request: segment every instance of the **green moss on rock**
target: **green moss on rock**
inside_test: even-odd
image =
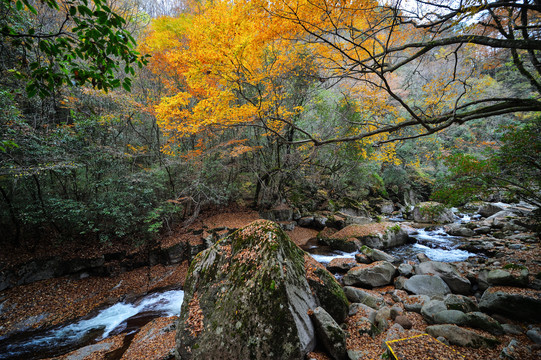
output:
[[[265,358],[284,359],[299,359],[314,347],[314,331],[307,312],[317,304],[307,283],[304,262],[304,254],[275,223],[259,220],[225,238],[197,256],[192,263],[185,285],[185,296],[181,311],[177,335],[177,349],[182,359],[261,359]],[[194,329],[199,320],[203,323],[202,329],[198,334]],[[193,300],[195,296],[198,300],[196,305]]]

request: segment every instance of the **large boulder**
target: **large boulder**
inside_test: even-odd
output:
[[[482,203],[479,207],[477,211],[477,213],[486,218],[491,216],[505,209],[505,207],[500,205],[502,205],[503,204],[487,203]]]
[[[454,221],[454,216],[451,210],[440,203],[434,202],[423,202],[416,205],[413,210],[413,221],[421,223],[450,223]]]
[[[500,314],[515,319],[534,321],[541,321],[541,291],[539,290],[510,287],[497,286],[488,288],[483,294],[479,303],[480,309],[484,312]]]
[[[326,310],[338,323],[342,323],[348,315],[349,303],[344,291],[333,275],[311,256],[305,253],[304,257],[305,263],[306,277],[312,293],[315,297],[317,305]]]
[[[183,359],[300,359],[315,347],[315,331],[308,311],[317,307],[317,301],[308,283],[305,265],[305,253],[292,242],[278,225],[270,221],[258,220],[234,233],[198,255],[192,263],[185,285],[185,295],[181,310],[176,339],[179,356]]]
[[[452,292],[462,294],[469,294],[471,291],[471,283],[467,278],[461,275],[453,264],[443,262],[431,261],[423,262],[415,266],[415,273],[421,275],[438,275],[448,285]]]
[[[349,243],[354,242],[358,245],[364,245],[376,249],[383,249],[403,245],[409,238],[407,232],[400,227],[400,225],[387,222],[381,222],[383,223],[358,224],[346,226],[345,228],[331,235],[325,242],[332,247],[341,250]],[[353,246],[349,245],[348,249]]]
[[[344,276],[343,281],[345,285],[355,285],[367,287],[377,287],[391,284],[396,272],[396,268],[390,263],[386,261],[380,261],[370,264],[361,265],[352,269]]]
[[[414,275],[409,279],[405,282],[404,287],[405,290],[416,295],[429,295],[427,296],[446,295],[451,293],[449,287],[441,278],[437,276],[427,275]]]

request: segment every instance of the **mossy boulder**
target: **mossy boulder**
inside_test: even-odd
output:
[[[316,303],[332,316],[335,321],[340,324],[344,321],[348,314],[349,302],[343,289],[332,274],[313,258],[309,255],[305,253],[305,261],[306,277],[311,290],[316,299]]]
[[[315,347],[315,330],[307,312],[317,307],[318,302],[308,282],[305,264],[305,253],[292,242],[278,225],[270,221],[258,220],[234,233],[198,255],[192,263],[185,285],[185,295],[181,310],[177,333],[177,349],[181,359],[300,359]]]

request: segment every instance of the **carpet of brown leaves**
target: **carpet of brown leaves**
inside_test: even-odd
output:
[[[0,313],[0,336],[14,331],[21,330],[29,326],[33,328],[53,326],[81,317],[102,306],[113,304],[123,299],[137,297],[151,291],[162,288],[183,286],[188,268],[188,262],[186,261],[180,265],[167,266],[159,265],[152,267],[146,267],[123,273],[118,276],[105,278],[99,277],[91,277],[83,279],[73,279],[69,277],[64,277],[45,280],[5,290],[2,294],[5,299],[3,306],[11,311]],[[37,320],[29,324],[28,318],[33,318]]]

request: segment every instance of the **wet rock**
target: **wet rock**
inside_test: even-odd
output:
[[[541,312],[538,310],[541,309],[541,291],[530,289],[522,289],[511,287],[502,287],[501,286],[488,288],[483,294],[479,303],[479,307],[483,312],[500,314],[515,319],[531,321],[541,321]]]
[[[313,311],[311,315],[315,325],[318,338],[320,339],[324,347],[334,360],[347,360],[346,339],[346,335],[344,331],[324,309],[320,307],[316,307]]]
[[[355,254],[355,259],[358,263],[363,264],[369,264],[373,262],[372,260],[365,255],[361,253],[357,253],[359,254]]]
[[[395,267],[391,263],[384,261],[379,261],[371,264],[359,266],[352,269],[344,276],[343,281],[345,285],[353,285],[375,287],[387,285],[392,283],[392,280],[395,275],[396,271]]]
[[[487,337],[480,335],[473,331],[462,328],[456,325],[447,324],[443,325],[434,325],[426,327],[426,332],[430,335],[436,338],[441,336],[447,339],[451,345],[466,346],[475,348],[484,347],[488,347],[490,348],[495,346],[499,343],[497,339]]]
[[[417,255],[416,253],[416,257],[420,263],[427,262],[427,261],[431,261],[426,254],[422,253],[418,253]]]
[[[366,305],[374,309],[378,309],[385,303],[384,298],[374,295],[370,293],[354,287],[348,286],[344,286],[344,292],[349,300],[353,303],[358,303]]]
[[[430,275],[414,275],[409,279],[405,282],[404,287],[405,290],[416,295],[427,295],[431,297],[437,295],[446,295],[451,292],[448,285],[439,277]]]
[[[468,322],[468,318],[465,313],[457,310],[445,310],[434,314],[433,319],[433,323],[440,324],[445,324],[466,325]]]
[[[454,221],[454,216],[451,210],[445,207],[443,204],[435,202],[423,202],[416,205],[413,210],[413,221],[421,223],[450,223]]]
[[[358,265],[357,261],[355,259],[349,258],[335,258],[330,261],[327,265],[327,270],[334,273],[335,272],[346,272]]]
[[[283,359],[300,359],[315,347],[315,331],[307,311],[316,307],[316,300],[306,279],[305,259],[304,252],[297,247],[277,225],[269,221],[259,220],[239,230],[198,255],[192,263],[184,288],[185,294],[177,330],[177,350],[182,359],[200,359],[209,358],[236,359],[247,358],[256,359],[279,356]]]
[[[475,233],[473,230],[459,224],[451,224],[446,226],[445,225],[445,230],[449,235],[456,236],[467,237],[471,237],[475,235]]]
[[[435,322],[435,315],[441,312],[446,311],[448,310],[443,302],[444,301],[436,300],[430,300],[423,305],[420,312],[426,322],[430,324],[434,324]]]
[[[420,313],[422,308],[424,304],[430,301],[430,297],[426,295],[410,295],[403,303],[406,310],[409,311],[413,312]]]
[[[385,252],[378,249],[372,249],[367,246],[362,246],[359,250],[371,260],[374,261],[386,261],[392,263],[398,262],[399,260],[393,256],[386,253]]]
[[[421,275],[433,274],[438,276],[447,284],[452,292],[462,294],[467,294],[471,293],[471,283],[467,278],[461,275],[453,264],[433,261],[429,261],[427,262],[422,262],[415,267],[415,273]]]

